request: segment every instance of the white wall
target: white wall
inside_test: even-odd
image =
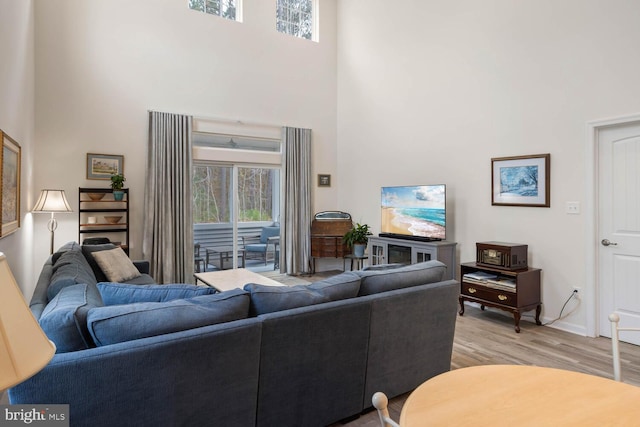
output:
[[[12,272],[28,299],[32,291],[29,286],[35,279],[34,273],[31,267],[33,256],[33,224],[31,214],[27,212],[32,206],[37,196],[33,183],[34,133],[34,37],[33,0],[0,0],[0,56],[2,64],[0,68],[0,128],[20,144],[22,157],[21,186],[21,227],[15,232],[0,239],[0,251],[6,254]]]
[[[320,42],[316,43],[275,32],[275,1],[244,0],[244,23],[235,22],[187,9],[188,0],[37,0],[36,5],[36,136],[38,151],[35,180],[38,188],[46,186],[66,189],[73,208],[77,211],[77,186],[108,186],[108,182],[85,180],[85,159],[87,153],[124,154],[126,183],[131,190],[132,224],[131,257],[141,257],[145,161],[148,130],[147,109],[268,124],[307,127],[313,130],[314,168],[320,173],[336,173],[336,77],[335,0],[322,0],[320,6]],[[56,246],[78,238],[76,214],[57,215],[60,223],[56,237]],[[336,190],[323,190],[314,194],[314,209],[319,210],[335,208]],[[37,240],[37,252],[46,256],[49,241],[43,236]],[[37,227],[46,227],[45,219]]]
[[[565,202],[580,201],[585,206],[586,123],[590,121],[640,112],[640,57],[638,53],[640,3],[633,0],[541,0],[533,1],[491,0],[483,1],[401,0],[394,2],[391,14],[387,0],[341,0],[338,4],[338,205],[359,220],[371,224],[376,232],[380,231],[379,187],[389,185],[447,183],[450,240],[458,241],[461,262],[475,260],[475,242],[494,240],[529,244],[529,264],[543,269],[543,315],[545,322],[557,317],[574,284],[582,287],[585,281],[585,245],[585,215],[566,215]],[[495,157],[551,153],[551,208],[491,207],[490,158]],[[556,326],[585,334],[587,314],[583,305]]]

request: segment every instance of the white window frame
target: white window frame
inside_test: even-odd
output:
[[[289,21],[280,21],[278,17],[277,10],[278,6],[276,1],[276,30],[281,33],[290,35],[301,39],[314,41],[317,42],[319,41],[319,0],[309,0],[311,3],[311,38],[309,39],[286,31],[282,31],[278,28],[280,22],[284,22],[288,24],[293,23]],[[290,1],[288,0],[282,0],[285,1]]]
[[[205,0],[205,10],[193,9],[190,4],[189,0],[187,0],[189,9],[199,12],[205,13],[209,15],[215,16],[231,21],[242,22],[242,10],[243,0]],[[228,18],[217,14],[208,12],[206,9],[206,1],[213,1],[219,3],[220,11],[222,12],[223,3],[226,2],[233,1],[235,4],[236,13],[235,14],[235,19]]]

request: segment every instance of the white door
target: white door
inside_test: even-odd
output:
[[[620,317],[620,326],[640,328],[640,121],[600,128],[598,135],[598,227],[599,291],[600,335],[610,337],[609,314],[616,312]],[[622,340],[640,345],[640,333],[624,332],[620,334]]]

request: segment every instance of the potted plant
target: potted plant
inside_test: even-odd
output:
[[[123,174],[112,174],[110,180],[111,178],[111,187],[113,190],[114,199],[118,201],[123,200],[124,192],[122,191],[123,185],[126,180]]]
[[[370,229],[369,225],[357,223],[354,227],[345,234],[343,238],[343,242],[349,247],[353,247],[353,255],[357,257],[364,257],[364,252],[368,242],[368,236],[373,234],[368,230]]]

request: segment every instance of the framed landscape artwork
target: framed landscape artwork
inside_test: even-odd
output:
[[[492,205],[515,206],[550,207],[550,154],[533,155],[495,158],[491,158],[492,168]]]
[[[87,153],[86,178],[93,180],[109,180],[112,174],[123,174],[124,159],[124,155],[113,155],[103,154]]]
[[[2,220],[0,232],[0,237],[3,237],[16,231],[20,226],[20,178],[21,156],[21,148],[19,144],[0,129],[0,138],[2,141],[2,151],[0,154],[0,162],[2,182],[0,189],[1,209]]]

